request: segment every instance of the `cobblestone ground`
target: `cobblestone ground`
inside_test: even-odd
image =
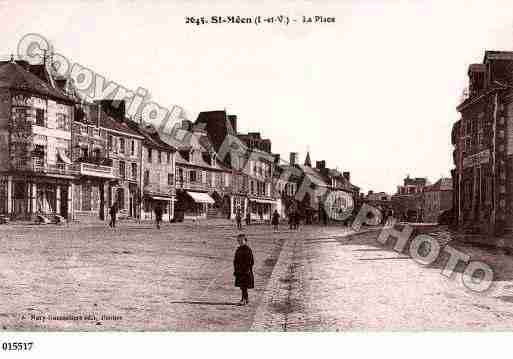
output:
[[[473,330],[513,328],[513,258],[510,251],[455,242],[447,231],[437,230],[431,234],[443,244],[448,244],[491,265],[497,274],[493,289],[483,295],[470,292],[462,285],[457,272],[452,280],[441,275],[442,263],[438,261],[428,267],[419,265],[405,255],[394,252],[389,246],[384,247],[376,241],[378,230],[370,230],[354,233],[342,227],[304,227],[298,233],[285,230],[275,233],[267,226],[252,226],[244,230],[255,253],[255,289],[250,292],[250,306],[236,307],[240,294],[233,284],[232,262],[237,231],[227,222],[203,223],[165,225],[160,231],[147,224],[122,223],[120,227],[113,230],[102,225],[48,226],[2,226],[0,234],[0,325],[7,330],[170,330],[232,331],[249,330],[261,331],[378,330]]]
[[[396,252],[389,246],[384,247],[377,242],[378,230],[357,233],[333,233],[321,236],[300,236],[286,242],[253,325],[252,330],[320,331],[376,330],[513,330],[513,259],[510,252],[454,242],[449,232],[437,230],[430,234],[443,245],[447,244],[471,256],[472,260],[481,260],[491,265],[497,277],[491,289],[484,294],[477,294],[466,289],[461,282],[461,268],[457,267],[456,273],[449,279],[440,274],[445,264],[444,258],[428,267],[419,265],[407,256]]]

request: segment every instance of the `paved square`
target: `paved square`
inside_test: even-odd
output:
[[[273,233],[271,226],[258,225],[243,229],[255,254],[255,289],[250,292],[250,306],[236,307],[240,294],[239,289],[234,287],[233,264],[237,230],[228,222],[208,222],[166,225],[159,231],[149,224],[124,223],[114,230],[104,225],[44,226],[0,226],[0,293],[1,297],[0,322],[4,330],[165,330],[210,331],[387,330],[440,330],[513,329],[513,273],[512,258],[509,252],[451,242],[458,249],[491,265],[497,275],[493,288],[485,294],[476,294],[466,289],[457,278],[451,280],[441,275],[441,265],[421,266],[403,254],[395,253],[390,246],[383,247],[376,240],[378,230],[355,233],[343,227],[308,226],[295,233],[283,227],[279,233]]]

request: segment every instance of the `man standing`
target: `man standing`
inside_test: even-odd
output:
[[[242,229],[242,217],[240,209],[238,209],[235,217],[236,221],[237,229]]]
[[[276,232],[278,231],[279,227],[279,221],[280,217],[278,212],[279,211],[275,210],[272,216],[272,218],[271,222],[273,226],[273,230]]]
[[[154,210],[155,214],[156,224],[157,229],[160,229],[160,224],[162,221],[162,213],[163,213],[162,209],[160,205],[157,205]]]
[[[110,220],[109,226],[113,228],[115,228],[116,224],[117,206],[116,202],[114,203],[113,203],[109,210]]]
[[[239,245],[235,253],[233,264],[234,264],[235,286],[241,288],[242,297],[238,305],[245,305],[249,304],[248,289],[254,288],[254,278],[252,270],[254,264],[254,260],[251,248],[247,244],[247,239],[244,234],[240,234],[236,237]]]

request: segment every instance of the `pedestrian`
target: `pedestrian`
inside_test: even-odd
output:
[[[246,225],[249,226],[251,222],[251,217],[249,209],[248,208],[246,215]]]
[[[275,210],[272,216],[271,224],[273,225],[273,229],[276,233],[279,229],[279,222],[280,216],[277,210]]]
[[[113,203],[109,211],[110,219],[109,226],[113,228],[115,228],[116,224],[117,206],[117,203]]]
[[[155,214],[156,225],[157,229],[160,229],[160,225],[162,221],[162,217],[163,211],[160,205],[157,205],[154,210]]]
[[[296,210],[294,217],[294,228],[295,230],[299,230],[300,218],[300,213],[297,211]]]
[[[247,239],[244,234],[240,234],[236,237],[239,245],[235,253],[234,260],[234,266],[235,286],[240,288],[242,296],[239,305],[245,305],[249,304],[248,289],[254,288],[254,281],[253,270],[254,260],[252,250],[247,244]]]
[[[242,217],[240,209],[238,210],[237,210],[235,218],[237,227],[237,229],[242,229]]]

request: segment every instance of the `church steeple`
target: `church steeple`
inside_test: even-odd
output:
[[[306,155],[305,162],[304,161],[304,166],[312,167],[311,166],[311,161],[309,151],[308,151]]]

